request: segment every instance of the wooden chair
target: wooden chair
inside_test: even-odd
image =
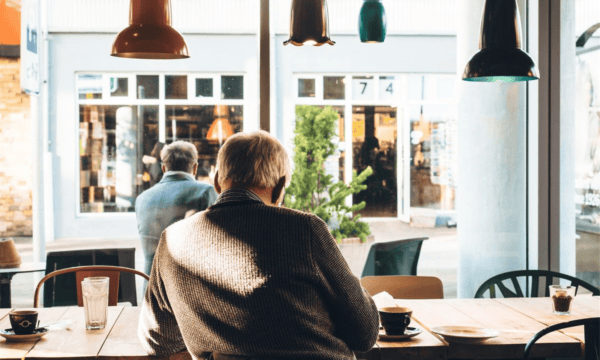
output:
[[[553,284],[554,279],[562,279],[570,281],[570,285],[576,287],[576,295],[580,286],[588,290],[595,296],[600,295],[600,289],[580,279],[564,274],[556,272],[544,270],[521,270],[503,273],[490,278],[481,285],[475,294],[475,298],[484,298],[484,293],[489,292],[489,298],[496,298],[496,286],[504,298],[527,297],[549,297],[549,286]],[[545,278],[545,285],[543,285],[543,295],[539,295],[540,283],[540,278]],[[519,278],[522,278],[526,283],[526,291],[522,290]],[[510,280],[514,291],[508,288],[504,281]],[[527,287],[531,287],[528,292]]]
[[[581,319],[553,325],[542,330],[535,334],[525,346],[523,360],[529,360],[529,355],[532,348],[537,341],[546,334],[559,330],[584,325],[585,355],[585,360],[600,360],[600,317],[595,317],[593,318]]]
[[[54,271],[42,278],[36,287],[34,295],[34,308],[40,307],[40,300],[39,295],[41,287],[47,280],[63,274],[75,273],[76,278],[77,300],[77,305],[82,308],[83,304],[83,300],[81,288],[81,281],[88,277],[93,277],[104,276],[109,277],[109,306],[115,306],[118,302],[118,294],[120,274],[122,272],[129,273],[141,276],[148,281],[149,277],[144,273],[137,270],[123,267],[113,266],[81,266]]]
[[[135,269],[135,248],[105,248],[99,249],[88,249],[49,251],[46,256],[46,275],[58,270],[83,266],[117,266]],[[64,275],[54,278],[45,284],[42,295],[44,307],[69,306],[77,305],[77,297],[76,288],[71,285],[76,281],[74,273]],[[135,283],[135,274],[124,273],[120,276],[119,283],[119,302],[128,302],[137,307],[137,291]]]
[[[371,296],[384,291],[388,292],[395,299],[444,299],[443,285],[440,279],[436,277],[424,276],[370,276],[360,279],[361,284]]]
[[[428,239],[426,236],[421,238],[406,239],[387,242],[375,243],[370,248],[361,277],[371,276],[392,275],[417,275],[417,266],[423,241]]]

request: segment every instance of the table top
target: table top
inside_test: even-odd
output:
[[[46,262],[23,262],[19,267],[13,268],[0,268],[0,275],[5,274],[11,274],[22,273],[33,272],[46,271]]]
[[[386,360],[405,358],[427,360],[492,358],[521,359],[525,345],[535,333],[549,325],[582,318],[600,316],[600,297],[577,297],[572,306],[572,316],[552,315],[550,298],[421,300],[396,300],[398,305],[413,309],[413,326],[421,328],[424,332],[408,341],[379,341],[371,351],[365,354],[358,354],[360,358]],[[65,307],[37,309],[40,314],[39,319],[44,323],[69,319],[72,323],[67,329],[51,331],[37,343],[9,343],[0,337],[0,359],[96,358],[106,360],[149,360],[136,337],[140,307],[109,307],[107,327],[103,330],[85,331],[83,308]],[[538,341],[539,345],[533,348],[532,357],[581,356],[584,328],[578,327],[549,334]],[[432,327],[443,325],[462,325],[494,328],[500,332],[500,336],[479,344],[467,344],[449,343],[429,331]],[[0,328],[10,328],[8,313],[12,309],[0,309]],[[187,352],[171,356],[169,360],[191,359]]]

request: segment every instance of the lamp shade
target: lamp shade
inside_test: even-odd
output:
[[[21,258],[17,250],[13,238],[8,238],[6,239],[0,239],[0,268],[12,268],[19,267],[21,263]]]
[[[179,59],[190,58],[187,45],[181,34],[171,27],[171,9],[170,0],[130,0],[130,26],[125,29],[118,34],[113,44],[111,55],[117,57],[144,59]]]
[[[326,0],[293,0],[291,9],[290,32],[290,38],[284,42],[284,45],[292,44],[297,46],[301,46],[305,44],[312,44],[316,46],[320,46],[326,43],[332,45],[336,44],[330,38],[329,33],[327,4]]]
[[[516,0],[486,0],[482,18],[479,45],[480,51],[473,56],[466,66],[462,79],[466,81],[497,82],[513,82],[535,80],[539,79],[539,74],[535,63],[531,57],[521,49],[521,29],[519,12]]]
[[[218,118],[213,121],[210,127],[207,134],[207,139],[210,141],[218,141],[220,144],[228,138],[234,134],[233,128],[229,122],[226,118]]]
[[[387,30],[387,22],[385,10],[380,0],[365,0],[361,8],[359,19],[359,33],[361,42],[366,43],[379,43],[384,42]]]

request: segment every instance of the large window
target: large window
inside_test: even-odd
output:
[[[134,210],[135,200],[140,193],[156,184],[162,178],[160,152],[165,145],[177,140],[187,141],[195,145],[199,154],[198,179],[211,183],[215,173],[217,152],[225,140],[233,134],[242,131],[244,126],[244,76],[240,74],[217,75],[209,74],[76,74],[76,81],[79,112],[79,123],[80,213],[130,212]]]

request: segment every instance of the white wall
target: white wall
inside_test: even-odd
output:
[[[50,107],[51,150],[53,154],[55,234],[55,238],[134,238],[138,236],[134,213],[93,214],[77,216],[77,208],[79,204],[79,191],[77,187],[79,172],[78,139],[79,115],[76,103],[75,80],[75,73],[81,71],[108,72],[243,72],[247,74],[245,89],[257,89],[257,45],[255,36],[249,35],[228,36],[224,35],[189,35],[185,37],[191,53],[191,59],[171,61],[122,59],[109,56],[112,42],[117,34],[51,34],[49,47],[50,75],[49,79]],[[245,110],[245,118],[257,124],[257,97],[255,91],[244,91],[250,105]]]

